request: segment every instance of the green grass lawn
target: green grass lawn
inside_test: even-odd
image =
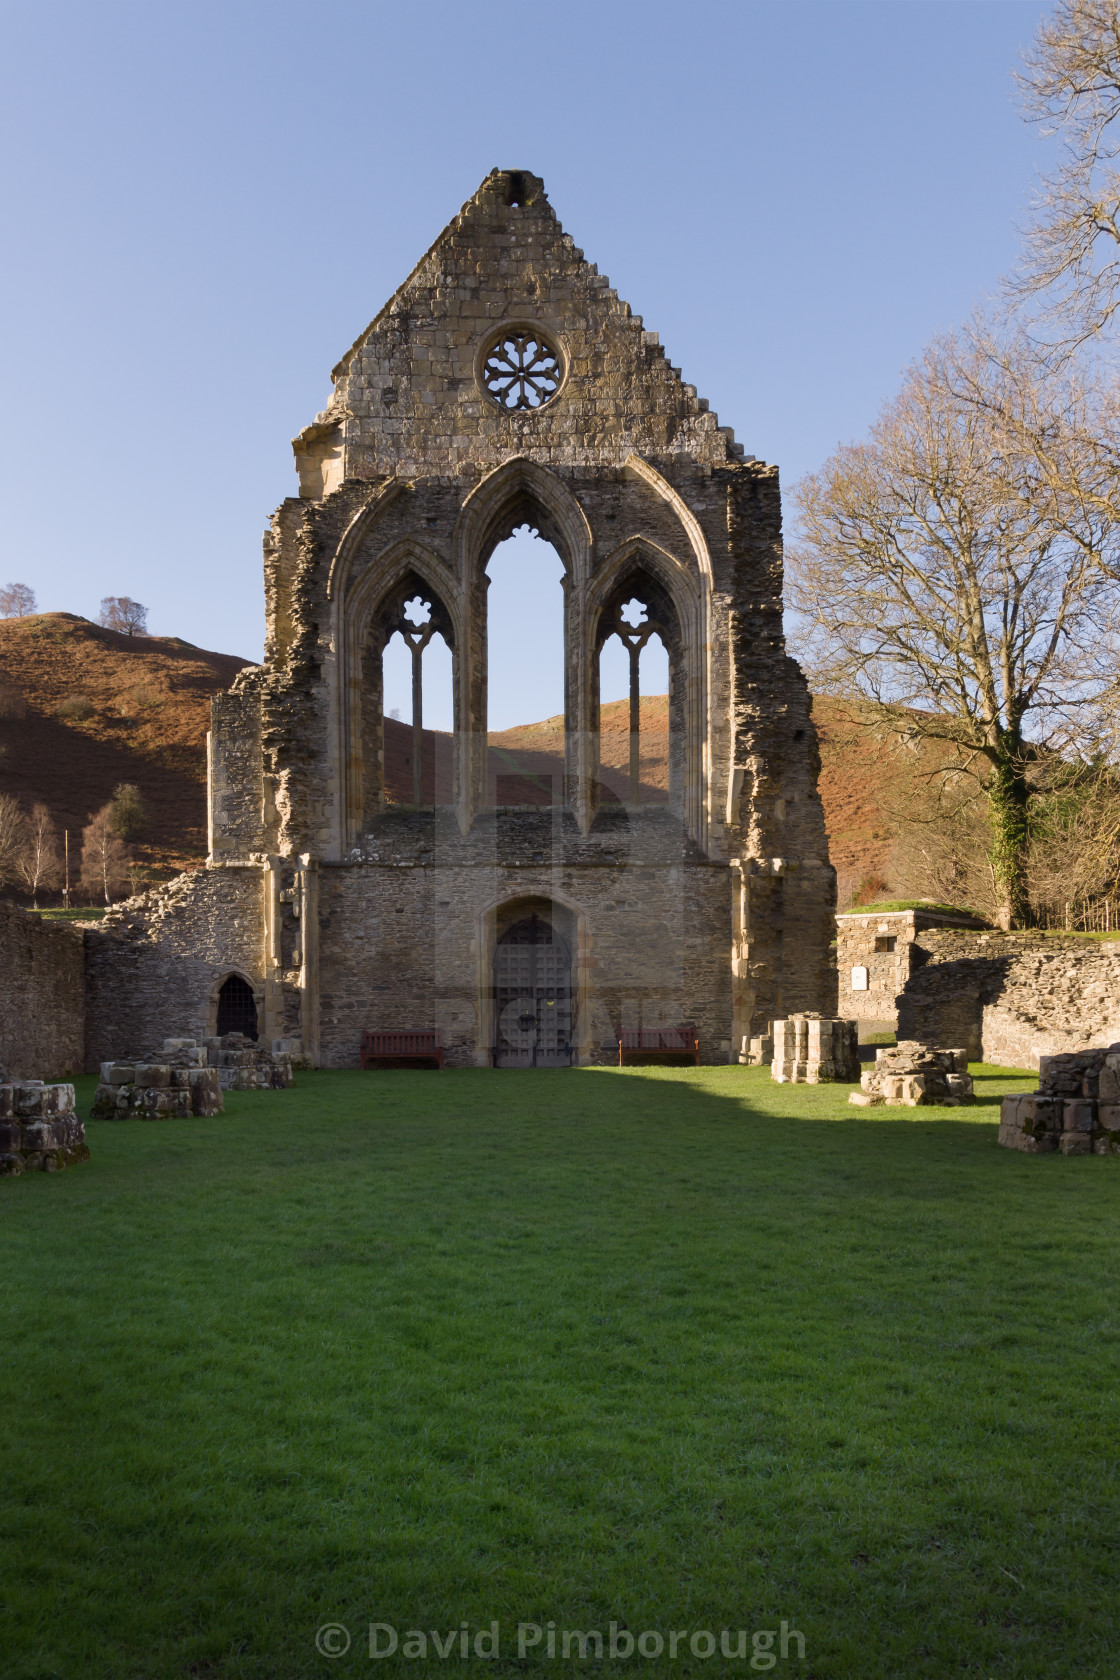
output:
[[[0,1181],[3,1266],[0,1674],[4,1680],[302,1679],[318,1675],[753,1674],[844,1680],[1117,1676],[1120,1162],[1016,1155],[995,1146],[995,1099],[1032,1076],[982,1068],[973,1110],[853,1110],[844,1087],[778,1087],[760,1069],[304,1074],[291,1092],[230,1094],[224,1118],[88,1125],[92,1161],[65,1173]],[[615,1661],[561,1655],[564,1630],[603,1631],[612,1623],[666,1639],[662,1654]],[[429,1637],[499,1623],[500,1657],[438,1658]],[[428,1633],[428,1657],[369,1659],[368,1623]],[[747,1630],[746,1658],[691,1655],[689,1635]],[[342,1624],[354,1643],[337,1661],[316,1653],[316,1629]],[[765,1647],[783,1620],[805,1637],[804,1661]],[[517,1623],[537,1624],[542,1642],[517,1658]]]

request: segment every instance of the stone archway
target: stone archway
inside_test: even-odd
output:
[[[258,1040],[258,1015],[256,999],[252,986],[241,974],[231,973],[223,982],[217,994],[216,1032],[219,1037],[232,1032],[239,1032],[252,1041]]]
[[[549,917],[535,910],[507,927],[495,944],[493,968],[495,1040],[494,1065],[498,1067],[570,1067],[572,1060],[572,956],[567,942]]]

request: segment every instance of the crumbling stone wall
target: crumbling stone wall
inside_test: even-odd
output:
[[[898,1036],[934,1045],[957,1044],[968,1046],[970,1057],[1002,1065],[1037,1068],[1041,1059],[1120,1039],[1120,943],[1029,933],[928,932],[920,938],[925,963],[911,977],[898,1000]]]
[[[123,1061],[165,1038],[187,1035],[202,1040],[215,1033],[217,990],[230,973],[239,973],[253,986],[262,1016],[264,1002],[262,892],[265,873],[259,864],[192,871],[109,912],[101,922],[87,928],[85,1069],[96,1072],[102,1062]]]
[[[64,923],[44,922],[39,916],[0,901],[0,1065],[17,1079],[32,1079],[78,1071],[83,1067],[85,1020],[83,940],[81,930]]]

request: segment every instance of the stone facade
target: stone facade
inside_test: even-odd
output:
[[[931,1044],[962,1044],[972,1058],[1006,1066],[1036,1068],[1044,1057],[1071,1052],[1120,1038],[1120,943],[1024,932],[978,934],[930,931],[920,937],[923,965],[915,970],[898,999],[898,1036]]]
[[[836,894],[817,789],[818,753],[805,678],[782,641],[781,514],[777,470],[748,457],[558,222],[537,177],[495,170],[335,369],[331,401],[294,443],[301,494],[280,506],[265,540],[267,658],[213,704],[209,866],[109,916],[90,940],[90,1053],[95,1062],[183,1028],[200,1038],[216,1032],[219,988],[233,974],[252,987],[262,1040],[297,1040],[312,1063],[355,1067],[363,1029],[439,1029],[449,1065],[486,1065],[512,1041],[540,1043],[557,1020],[553,1061],[611,1062],[621,1027],[695,1024],[703,1062],[729,1061],[773,1018],[801,1010],[835,1013],[835,975],[829,955]],[[549,800],[528,805],[488,771],[486,565],[495,546],[526,523],[553,544],[565,566],[565,765]],[[454,769],[447,803],[410,804],[395,803],[385,775],[380,656],[416,596],[452,651],[455,693]],[[670,654],[669,802],[653,806],[618,797],[599,776],[599,652],[631,597],[641,601]],[[537,400],[518,408],[494,386],[492,368],[516,347],[550,369]],[[548,982],[504,1003],[497,964],[527,974],[547,958]]]
[[[984,924],[974,917],[919,909],[877,913],[851,912],[837,916],[838,1009],[845,1017],[862,1022],[873,1022],[886,1026],[898,1022],[896,997],[905,987],[911,975],[926,961],[925,933],[954,927],[982,931]]]
[[[79,1071],[84,1065],[85,1008],[82,931],[64,923],[51,922],[0,901],[0,1062],[16,1079],[33,1079]]]

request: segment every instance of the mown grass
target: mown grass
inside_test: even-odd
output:
[[[224,1119],[89,1125],[92,1161],[64,1174],[0,1182],[4,1269],[0,1674],[7,1680],[108,1680],[390,1674],[752,1674],[748,1660],[664,1655],[631,1663],[515,1654],[518,1621],[582,1630],[799,1630],[807,1646],[773,1670],[823,1680],[1114,1676],[1117,1671],[1117,1380],[1120,1175],[1115,1160],[1020,1156],[996,1148],[993,1099],[1031,1077],[983,1069],[975,1110],[853,1111],[842,1088],[775,1087],[762,1069],[310,1074],[292,1092],[231,1095]],[[501,1657],[370,1661],[364,1628],[473,1630],[498,1620]],[[315,1631],[329,1621],[347,1627],[354,1645],[336,1662],[316,1654]]]

